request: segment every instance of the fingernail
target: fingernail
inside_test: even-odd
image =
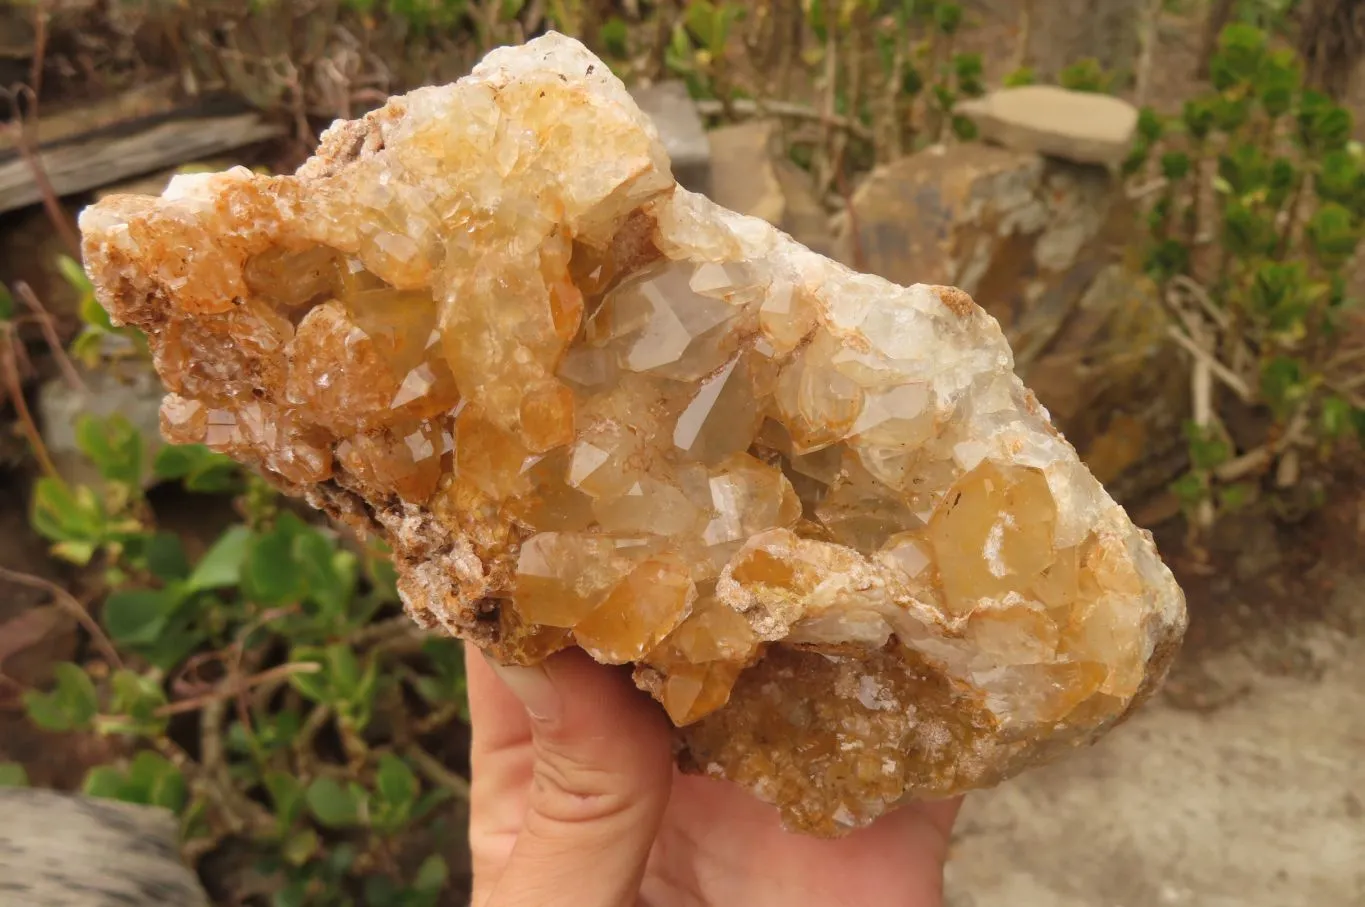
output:
[[[543,665],[530,666],[504,665],[485,654],[485,659],[495,673],[523,704],[532,719],[543,722],[551,721],[559,715],[561,701],[559,694]]]

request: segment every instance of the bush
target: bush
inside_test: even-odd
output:
[[[1174,488],[1202,526],[1259,498],[1278,508],[1319,497],[1326,470],[1304,470],[1309,465],[1325,466],[1342,440],[1365,431],[1365,406],[1356,369],[1347,368],[1358,353],[1345,349],[1346,267],[1365,230],[1365,160],[1350,142],[1352,115],[1323,94],[1302,88],[1300,63],[1292,51],[1273,49],[1265,32],[1248,24],[1233,24],[1223,32],[1210,68],[1214,91],[1186,102],[1181,116],[1166,120],[1144,110],[1136,149],[1127,170],[1155,169],[1165,184],[1148,213],[1150,240],[1145,267],[1159,283],[1176,320],[1175,338],[1193,355],[1196,409],[1187,430],[1191,469]],[[1220,386],[1208,394],[1199,384]]]
[[[381,549],[349,550],[334,533],[286,510],[270,490],[222,456],[200,447],[167,447],[155,458],[155,474],[197,493],[235,493],[243,519],[223,530],[201,556],[193,557],[176,535],[156,530],[154,514],[138,484],[144,442],[122,417],[81,421],[78,441],[105,481],[100,489],[67,486],[58,479],[42,479],[33,493],[32,524],[65,560],[101,569],[105,591],[99,613],[100,657],[84,665],[57,664],[52,688],[23,696],[28,719],[44,729],[115,736],[133,748],[130,760],[93,767],[83,785],[89,795],[163,806],[179,814],[186,856],[200,858],[231,840],[254,854],[254,871],[272,880],[273,905],[369,904],[419,907],[436,903],[447,880],[441,849],[464,833],[445,818],[445,801],[466,795],[467,785],[442,760],[441,745],[464,739],[454,727],[467,716],[461,647],[454,640],[420,634],[397,605],[392,568]],[[21,783],[23,774],[1,765],[0,783]]]

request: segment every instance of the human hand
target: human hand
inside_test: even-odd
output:
[[[959,800],[909,805],[842,839],[827,842],[782,831],[775,810],[729,782],[677,773],[673,767],[669,726],[661,710],[633,686],[624,670],[600,666],[578,650],[558,654],[535,668],[492,666],[471,645],[467,660],[473,735],[470,839],[474,874],[473,907],[835,907],[841,905],[892,907],[939,907],[942,900],[942,870]]]

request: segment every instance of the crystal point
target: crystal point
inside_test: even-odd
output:
[[[83,213],[85,263],[114,321],[143,328],[164,384],[163,433],[228,453],[357,529],[382,535],[392,547],[404,604],[418,620],[472,640],[501,661],[531,664],[575,643],[602,662],[634,665],[634,677],[673,720],[680,766],[732,779],[776,804],[789,828],[832,837],[869,822],[899,803],[982,787],[1101,734],[1153,692],[1168,667],[1185,624],[1183,597],[1150,540],[1102,490],[1012,372],[1012,355],[997,324],[957,289],[895,286],[829,262],[762,222],[738,216],[676,186],[656,132],[608,67],[571,39],[552,34],[491,53],[466,80],[397,97],[360,120],[335,124],[297,175],[268,177],[244,170],[179,177],[162,199],[111,196]]]

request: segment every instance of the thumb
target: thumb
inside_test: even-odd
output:
[[[562,653],[535,667],[493,665],[496,673],[525,705],[531,725],[534,762],[524,824],[487,907],[624,907],[635,904],[644,867],[669,798],[672,775],[670,736],[662,715],[620,672],[602,667],[577,651]]]

